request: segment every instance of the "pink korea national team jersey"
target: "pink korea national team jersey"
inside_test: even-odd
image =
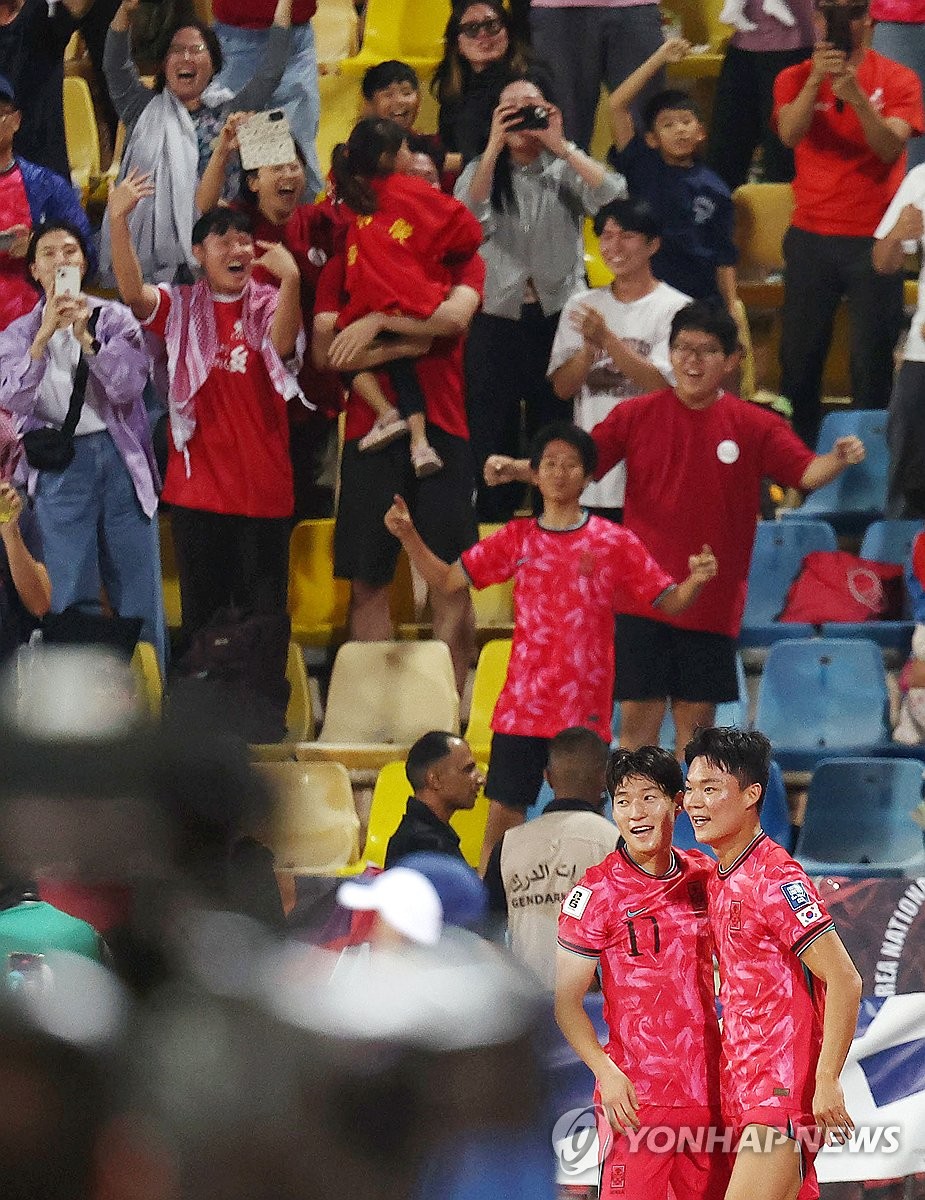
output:
[[[628,599],[638,606],[650,607],[675,581],[658,565],[635,535],[605,519],[590,515],[579,527],[569,530],[547,530],[535,519],[516,519],[464,552],[460,562],[476,589],[514,578],[514,627],[512,652],[506,680],[492,716],[492,730],[507,734],[551,738],[566,726],[588,726],[610,743],[613,702],[614,654],[614,614]]]
[[[806,874],[784,849],[762,832],[726,870],[716,869],[708,881],[710,917],[720,964],[723,1025],[722,1089],[724,1117],[733,1124],[741,1114],[763,1108],[785,1110],[811,1125],[816,1066],[821,1045],[824,985],[804,969],[799,956],[834,925]]]
[[[632,1081],[641,1105],[707,1108],[718,1114],[720,1038],[715,1007],[711,935],[707,911],[707,883],[714,863],[700,851],[673,851],[671,867],[664,876],[652,876],[638,867],[623,847],[586,873],[564,902],[559,920],[558,944],[571,952],[600,959],[605,1020],[610,1034],[607,1053]]]

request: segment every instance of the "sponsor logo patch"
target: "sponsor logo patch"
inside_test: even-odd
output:
[[[575,886],[564,901],[562,908],[562,913],[580,919],[593,893],[591,889],[580,886]]]
[[[781,890],[789,905],[795,912],[813,903],[813,898],[809,893],[804,883],[799,880],[781,885]]]

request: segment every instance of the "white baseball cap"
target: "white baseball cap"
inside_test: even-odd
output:
[[[439,895],[432,883],[423,875],[414,870],[398,866],[382,872],[367,883],[349,881],[342,883],[337,892],[337,901],[347,909],[378,912],[385,921],[397,931],[414,942],[428,946],[435,945],[440,939],[443,926],[443,909]]]

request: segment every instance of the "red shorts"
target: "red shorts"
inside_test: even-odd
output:
[[[763,1126],[776,1130],[795,1142],[795,1153],[798,1147],[802,1183],[797,1200],[818,1200],[820,1192],[814,1165],[815,1159],[821,1144],[819,1131],[811,1116],[801,1112],[795,1113],[784,1108],[766,1106],[744,1111],[734,1121],[736,1148],[747,1126],[752,1125]]]
[[[668,1200],[669,1196],[682,1197],[686,1200],[723,1200],[731,1172],[731,1157],[723,1143],[721,1122],[705,1107],[682,1108],[641,1105],[638,1114],[640,1129],[618,1136],[608,1123],[601,1107],[597,1102],[598,1132],[601,1156],[600,1200]]]

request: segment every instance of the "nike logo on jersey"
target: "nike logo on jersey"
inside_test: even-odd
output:
[[[647,910],[647,906],[643,906],[643,907],[637,910],[627,910],[627,918],[632,919],[646,912]]]

